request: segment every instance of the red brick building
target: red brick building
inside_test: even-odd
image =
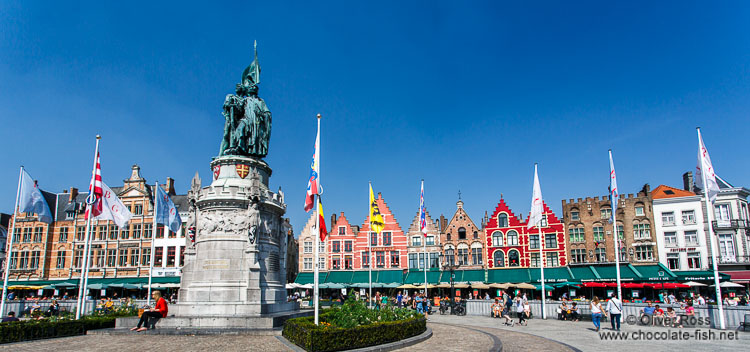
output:
[[[384,221],[384,227],[379,236],[376,232],[371,232],[369,219],[368,215],[359,232],[354,245],[354,251],[358,254],[354,256],[354,270],[367,269],[369,264],[368,239],[372,245],[372,253],[375,263],[373,269],[407,268],[407,238],[388,206],[379,192],[376,201]]]
[[[567,265],[567,248],[563,224],[547,205],[543,203],[544,212],[542,223],[542,238],[540,242],[539,229],[535,226],[527,230],[527,222],[520,217],[515,215],[502,198],[491,216],[487,221],[484,231],[487,256],[487,265],[488,269],[514,267],[540,267],[539,246],[542,245],[544,267],[555,267]]]

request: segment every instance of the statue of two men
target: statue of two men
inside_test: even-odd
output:
[[[244,70],[241,82],[236,87],[236,94],[228,94],[225,100],[222,113],[225,118],[225,126],[219,156],[230,155],[265,157],[268,152],[271,128],[271,113],[263,100],[257,94],[260,75],[260,66],[258,62],[256,50],[255,60]]]

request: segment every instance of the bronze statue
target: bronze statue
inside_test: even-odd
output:
[[[255,59],[243,72],[241,82],[236,85],[236,94],[227,95],[223,107],[222,113],[225,118],[224,134],[220,148],[219,156],[229,155],[263,157],[267,156],[271,129],[271,113],[263,100],[257,95],[260,78],[260,67],[257,56],[257,44],[256,42]]]

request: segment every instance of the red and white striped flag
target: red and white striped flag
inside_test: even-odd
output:
[[[99,153],[97,153],[95,170],[93,170],[94,176],[90,185],[89,194],[94,196],[93,205],[91,209],[91,213],[93,217],[99,216],[102,212],[102,196],[103,198],[102,182]],[[88,211],[86,214],[86,219],[88,216]]]

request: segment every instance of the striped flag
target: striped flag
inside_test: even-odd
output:
[[[426,212],[424,204],[424,182],[422,179],[421,189],[420,200],[419,221],[420,230],[424,235],[426,237],[428,230],[427,232],[426,225]]]
[[[318,225],[320,230],[319,232],[321,241],[325,241],[325,240],[327,233],[327,229],[326,225],[323,210],[322,201],[319,197],[318,206]]]
[[[93,182],[90,186],[89,191],[89,197],[93,197],[93,199],[87,200],[87,202],[92,201],[89,206],[91,206],[91,215],[95,217],[99,216],[102,212],[103,209],[102,204],[103,191],[102,186],[102,181],[100,163],[100,157],[97,152],[96,161],[96,165],[94,171],[94,175]],[[88,218],[88,212],[86,212],[86,218]]]

